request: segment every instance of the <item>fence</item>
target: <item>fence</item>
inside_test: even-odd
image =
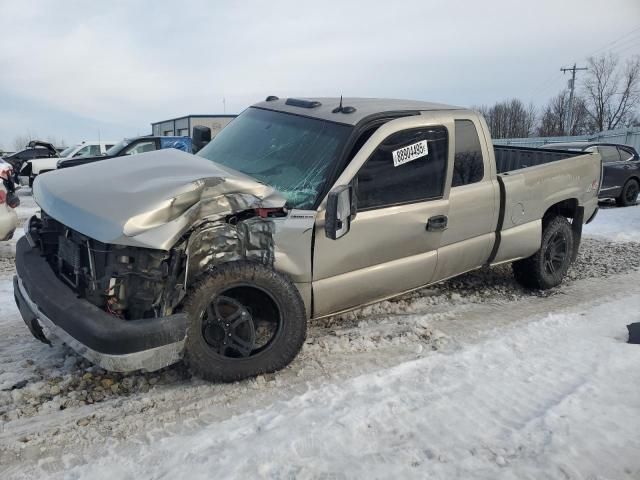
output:
[[[560,143],[580,141],[593,141],[617,144],[623,144],[633,146],[636,150],[640,151],[640,127],[629,128],[605,131],[590,135],[573,136],[551,137],[536,137],[524,138],[502,139],[494,139],[494,144],[501,145],[508,145],[530,147],[539,147],[546,144],[553,143]]]

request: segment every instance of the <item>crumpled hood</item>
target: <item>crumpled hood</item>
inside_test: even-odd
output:
[[[81,166],[51,172],[37,177],[33,189],[34,199],[43,211],[66,226],[101,242],[169,250],[184,232],[203,219],[215,219],[237,212],[254,208],[279,208],[284,206],[285,198],[274,189],[246,175],[203,158],[173,149],[167,149],[133,156],[118,157]]]

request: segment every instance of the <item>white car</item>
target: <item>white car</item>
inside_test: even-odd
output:
[[[13,187],[13,183],[8,176],[9,179],[2,178],[0,182],[0,241],[5,241],[11,239],[18,224],[18,217],[15,209],[20,203],[19,198],[15,195],[15,191]]]
[[[32,186],[34,180],[37,175],[53,170],[57,169],[57,163],[61,158],[88,157],[104,155],[108,149],[117,143],[117,141],[84,141],[80,143],[69,147],[62,151],[59,157],[33,159],[25,163],[20,172],[20,177],[29,177],[29,186]]]

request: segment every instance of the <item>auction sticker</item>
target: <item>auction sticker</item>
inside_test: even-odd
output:
[[[422,141],[402,148],[392,152],[393,158],[394,168],[404,164],[425,156],[428,155],[428,151],[427,140]]]

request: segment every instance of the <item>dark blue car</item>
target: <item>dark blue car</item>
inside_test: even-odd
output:
[[[598,198],[614,198],[618,206],[629,206],[636,205],[640,191],[640,157],[637,151],[632,146],[595,142],[571,142],[563,143],[546,144],[543,148],[551,149],[581,151],[593,151],[597,148],[602,157],[603,163],[603,180]]]

